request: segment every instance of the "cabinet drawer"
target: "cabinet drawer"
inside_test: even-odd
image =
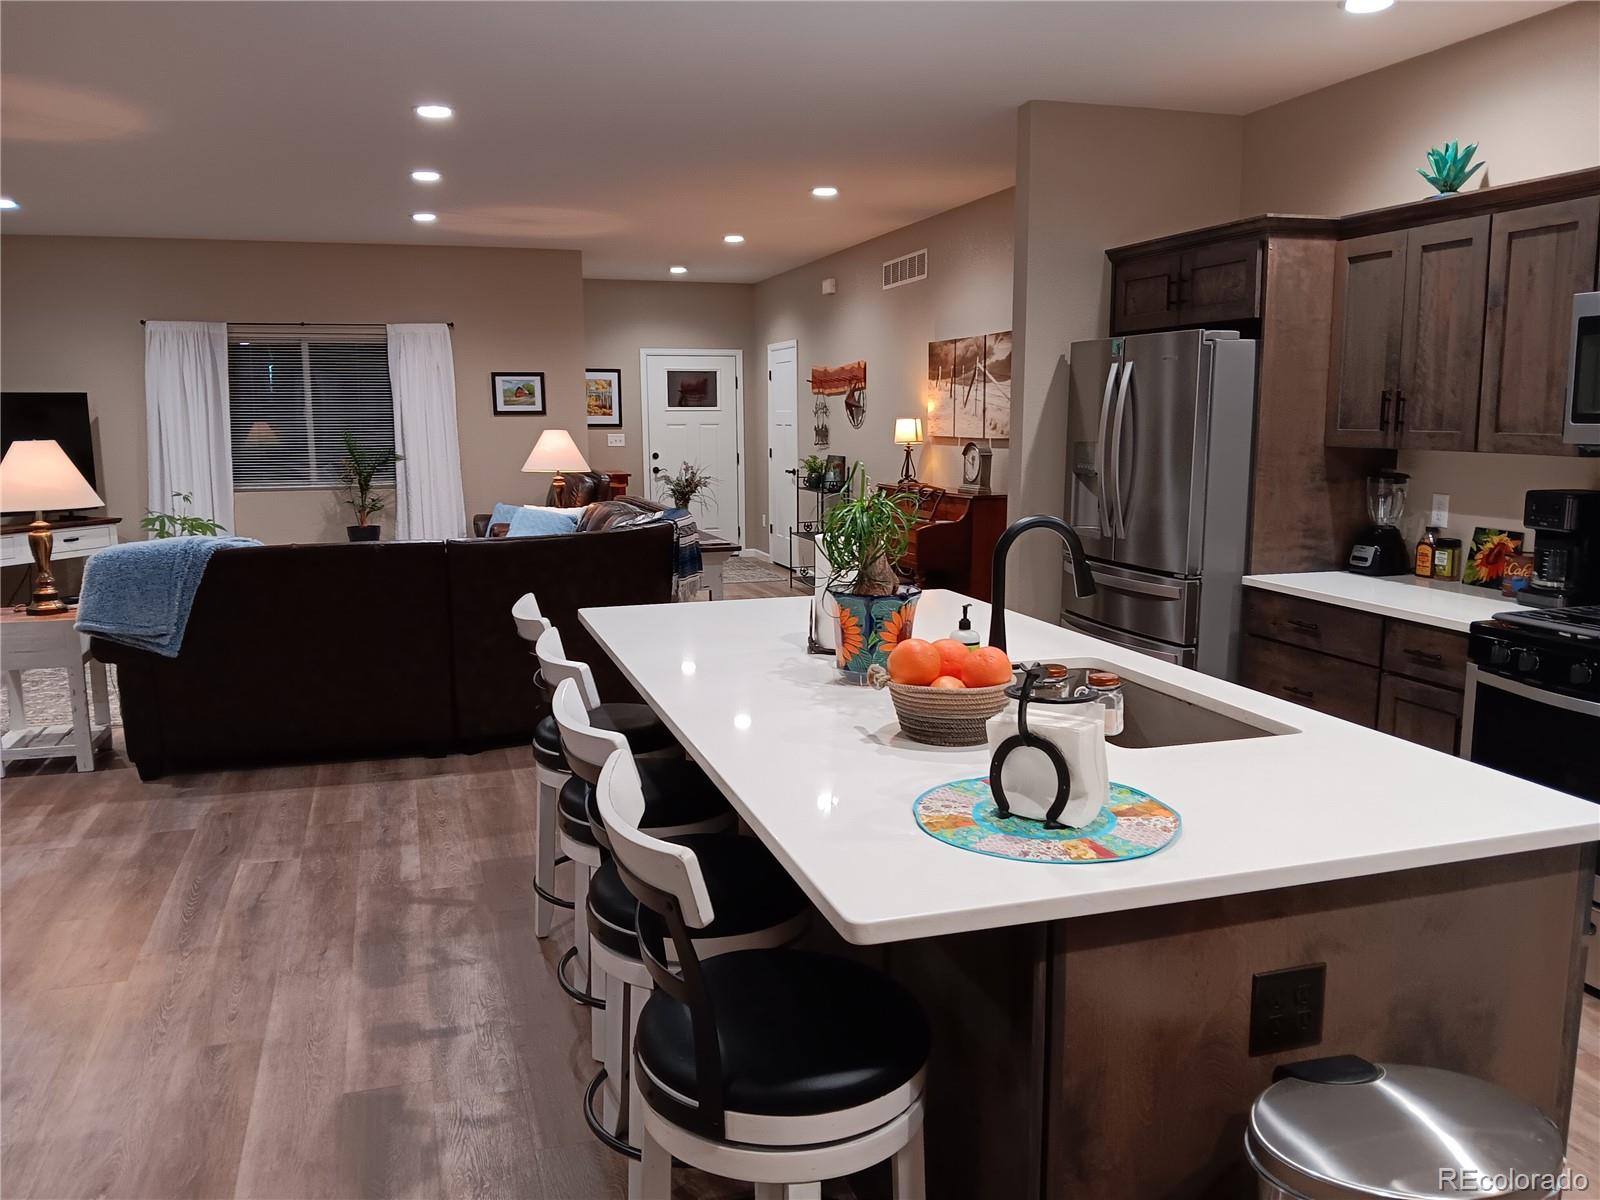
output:
[[[115,529],[110,526],[89,526],[54,530],[52,548],[52,557],[66,557],[104,548],[115,543]]]
[[[1419,745],[1430,747],[1446,754],[1456,754],[1459,743],[1463,697],[1462,692],[1416,682],[1386,672],[1381,683],[1378,729]]]
[[[1246,588],[1245,593],[1245,628],[1248,633],[1374,666],[1381,662],[1383,618],[1370,614],[1275,593]]]
[[[1384,646],[1383,667],[1385,671],[1460,691],[1464,689],[1468,641],[1464,634],[1392,620],[1387,623]]]
[[[1375,666],[1367,666],[1248,634],[1243,640],[1241,659],[1241,683],[1257,690],[1369,728],[1376,722],[1380,674]]]

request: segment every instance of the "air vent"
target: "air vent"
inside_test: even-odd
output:
[[[923,249],[882,263],[882,288],[886,290],[925,279],[928,273],[927,250]]]

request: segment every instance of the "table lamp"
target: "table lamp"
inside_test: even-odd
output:
[[[526,473],[553,472],[552,489],[557,499],[557,505],[561,504],[565,483],[562,473],[569,471],[577,472],[589,470],[589,465],[567,430],[556,428],[542,432],[521,470]]]
[[[105,504],[55,440],[18,440],[9,447],[0,463],[0,511],[34,511],[37,517],[28,528],[28,541],[37,570],[27,612],[35,616],[65,612],[68,607],[58,593],[50,570],[53,538],[50,524],[44,518],[43,511],[95,507]]]
[[[921,418],[898,418],[895,423],[894,442],[904,448],[905,457],[900,482],[910,482],[916,480],[912,457],[912,447],[923,444],[923,426]]]

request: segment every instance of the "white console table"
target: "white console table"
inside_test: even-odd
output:
[[[52,524],[52,562],[87,557],[118,542],[117,527],[121,520],[120,516],[67,520]],[[28,546],[27,523],[0,527],[0,567],[31,566],[33,560]]]

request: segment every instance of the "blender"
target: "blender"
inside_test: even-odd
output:
[[[1352,546],[1347,561],[1347,569],[1353,572],[1379,576],[1408,574],[1412,565],[1406,542],[1398,527],[1404,509],[1409,475],[1385,468],[1369,475],[1366,480],[1367,510],[1374,524],[1360,533]]]

